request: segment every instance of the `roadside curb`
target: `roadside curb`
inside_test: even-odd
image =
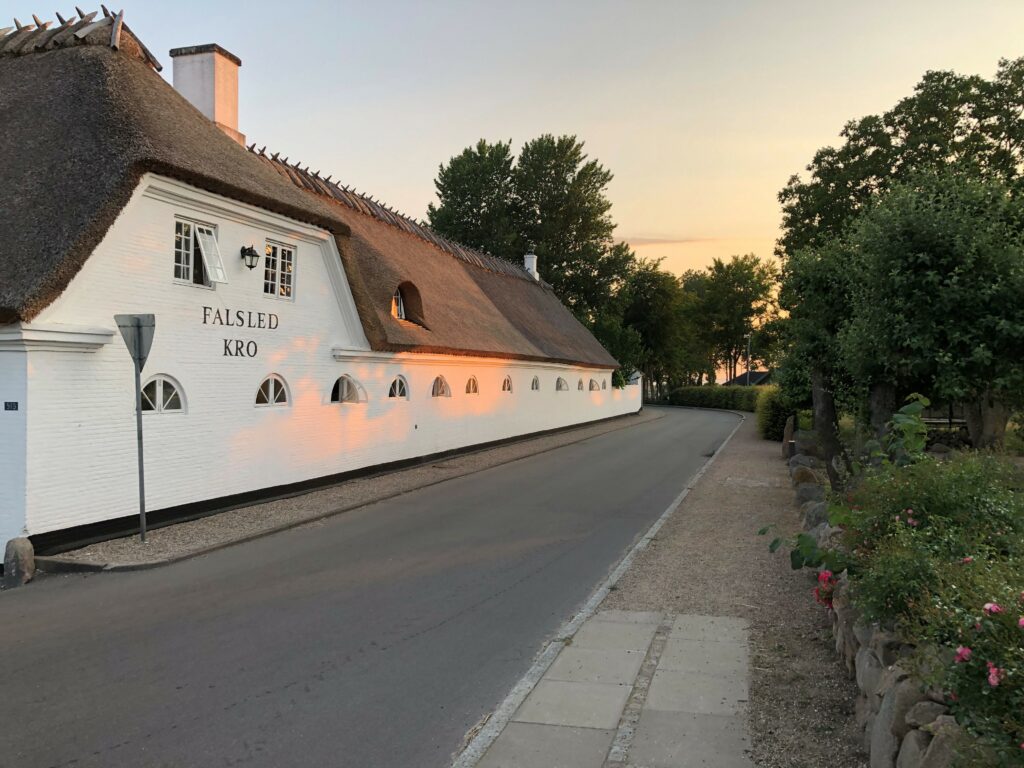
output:
[[[171,565],[228,548],[326,519],[446,482],[543,454],[628,428],[659,421],[662,415],[637,424],[625,423],[598,435],[591,435],[458,474],[442,478],[366,501],[329,510],[300,520],[296,520],[182,554],[159,559],[127,563],[101,563],[71,559],[58,556],[36,556],[35,561],[38,569],[47,574],[126,572],[149,570]],[[602,421],[627,421],[629,417],[641,414],[642,410],[633,413],[575,426],[569,430],[598,425]],[[455,455],[469,456],[495,448],[482,448]],[[527,436],[510,444],[522,443],[545,436]]]
[[[554,661],[587,619],[594,615],[600,605],[631,566],[637,555],[647,547],[728,445],[747,419],[747,413],[718,409],[692,409],[697,410],[713,410],[739,416],[738,423],[703,465],[689,480],[684,488],[615,566],[606,578],[595,590],[577,613],[560,627],[555,638],[543,648],[530,668],[493,712],[488,716],[466,745],[454,757],[451,768],[474,768],[508,724],[515,713]]]

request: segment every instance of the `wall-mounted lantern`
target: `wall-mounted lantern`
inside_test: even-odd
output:
[[[241,257],[246,267],[250,270],[254,269],[258,265],[259,259],[259,254],[253,245],[248,246],[243,246],[241,249]]]

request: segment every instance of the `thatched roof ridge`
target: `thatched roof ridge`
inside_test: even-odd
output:
[[[463,245],[439,235],[428,226],[328,177],[322,177],[318,171],[310,172],[308,165],[304,170],[299,162],[292,164],[275,153],[267,154],[265,146],[257,150],[254,142],[247,149],[271,165],[298,186],[341,203],[352,209],[368,215],[428,242],[439,249],[469,264],[501,274],[526,280],[534,280],[524,268],[499,257]]]

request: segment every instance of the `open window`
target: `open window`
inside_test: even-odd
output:
[[[331,403],[357,403],[362,401],[361,393],[361,389],[356,381],[347,375],[343,375],[336,380],[332,388],[331,395]]]
[[[210,287],[214,283],[228,283],[226,273],[217,240],[214,228],[209,225],[178,219],[175,223],[174,262],[174,280]]]
[[[261,407],[288,406],[289,398],[286,384],[282,378],[276,374],[272,374],[263,380],[257,392],[254,405]]]
[[[391,315],[396,319],[414,323],[427,329],[424,313],[422,300],[418,289],[411,282],[405,281],[396,288],[392,296],[391,305]]]
[[[437,376],[434,380],[432,387],[432,397],[451,397],[451,391],[447,382],[443,376]]]

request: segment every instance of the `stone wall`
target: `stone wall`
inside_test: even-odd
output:
[[[845,572],[838,576],[829,610],[836,650],[851,677],[855,678],[860,693],[856,704],[857,725],[864,730],[864,749],[870,756],[870,768],[946,768],[953,764],[955,742],[963,735],[948,709],[941,691],[931,690],[911,672],[907,659],[914,649],[902,641],[899,636],[878,626],[861,622],[850,600],[848,579]],[[821,460],[810,453],[797,453],[788,459],[790,475],[805,530],[815,537],[819,547],[831,545],[841,531],[829,525],[825,474]],[[803,450],[813,450],[816,441],[798,432],[792,444]],[[784,443],[783,451],[786,456],[792,449]]]

